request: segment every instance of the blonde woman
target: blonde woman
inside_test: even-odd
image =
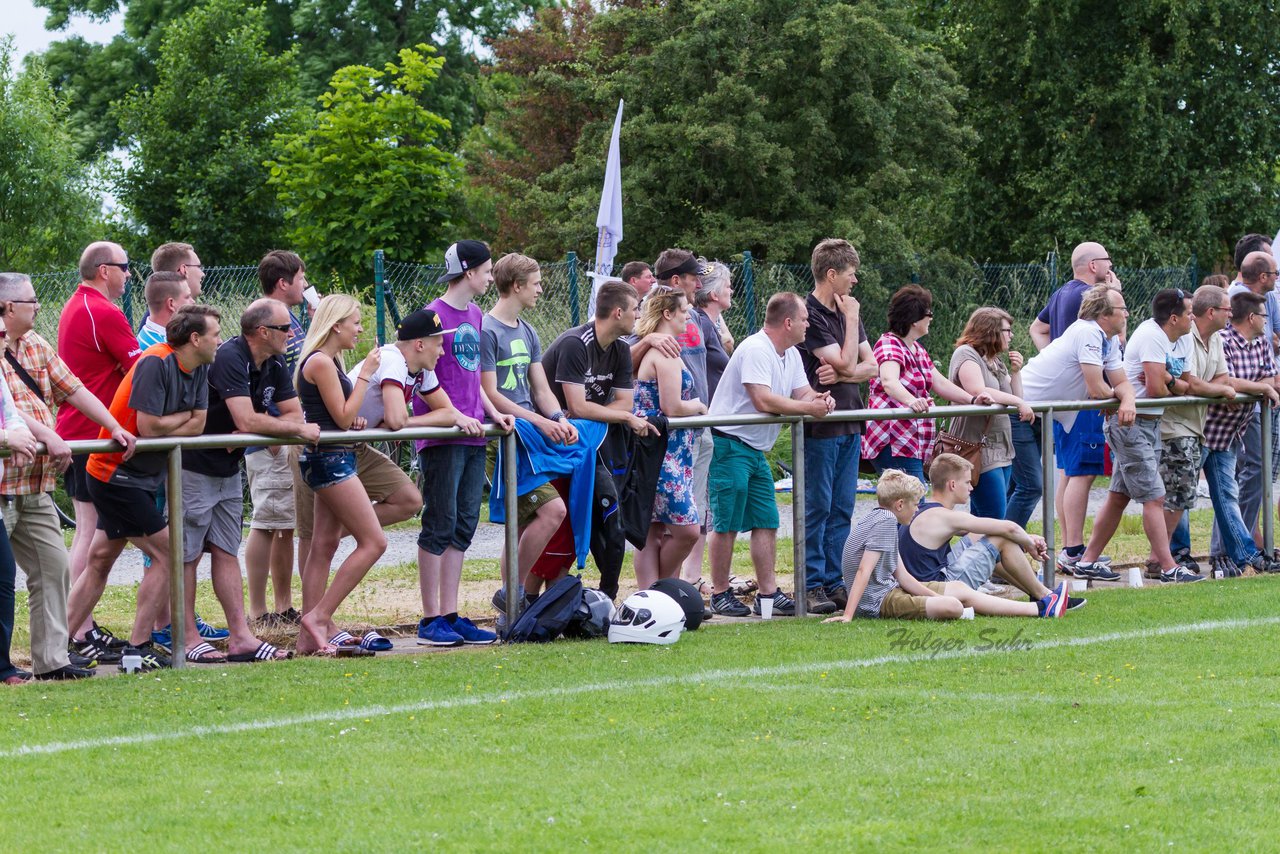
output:
[[[677,577],[682,564],[700,537],[700,517],[694,495],[694,442],[697,431],[689,429],[673,429],[668,432],[666,452],[658,478],[649,530],[644,548],[635,554],[635,572],[639,589],[645,590],[660,578]],[[666,355],[656,347],[649,347],[635,372],[633,412],[643,418],[661,413],[668,417],[705,415],[707,406],[695,396],[693,376],[679,357]],[[689,306],[684,292],[667,286],[655,286],[646,297],[636,329],[638,337],[659,333],[678,338],[684,334],[689,318]]]
[[[332,615],[386,549],[385,536],[362,483],[357,479],[354,446],[346,444],[306,445],[299,459],[300,475],[316,494],[312,545],[301,573],[303,610],[297,644],[299,654],[335,654],[338,646],[357,646],[358,641],[335,626]],[[365,428],[364,420],[357,415],[370,379],[380,364],[381,351],[375,347],[369,352],[354,383],[346,376],[341,355],[355,348],[362,330],[359,302],[346,294],[332,294],[320,301],[300,353],[294,378],[306,421],[318,424],[323,432]],[[355,537],[356,548],[340,566],[329,585],[330,566],[344,529]]]

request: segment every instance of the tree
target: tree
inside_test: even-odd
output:
[[[519,79],[518,93],[504,111],[490,116],[487,152],[474,177],[506,200],[494,239],[501,245],[521,245],[544,256],[594,245],[594,220],[611,122],[619,96],[627,101],[622,130],[623,192],[627,215],[625,256],[650,257],[672,243],[723,256],[745,249],[784,261],[805,257],[816,240],[836,233],[875,249],[879,257],[904,256],[929,243],[948,175],[962,167],[974,134],[958,119],[957,105],[963,94],[946,62],[912,22],[912,7],[903,0],[828,2],[815,0],[699,0],[654,4],[630,0],[598,12],[586,0],[568,9],[542,11],[533,28],[495,43],[499,69]]]
[[[179,237],[194,243],[207,263],[240,263],[259,257],[282,237],[282,211],[267,183],[268,172],[264,163],[272,154],[275,134],[295,130],[301,120],[294,54],[272,55],[266,48],[267,34],[263,9],[244,9],[239,0],[215,0],[188,13],[170,26],[161,45],[156,86],[149,90],[136,89],[114,109],[129,140],[130,164],[119,187],[119,195],[153,242]]]
[[[37,61],[15,76],[11,67],[12,43],[10,38],[0,38],[0,270],[43,271],[74,264],[83,246],[92,240],[101,227],[100,203],[90,168],[76,159],[72,137],[67,124],[67,103],[54,93],[42,64]]]
[[[1242,0],[1173,0],[1169,2],[1074,0],[1053,3],[982,0],[960,3],[921,0],[927,14],[943,25],[943,47],[971,93],[962,115],[983,134],[971,170],[960,183],[957,216],[947,235],[960,249],[979,257],[1037,257],[1056,243],[1067,251],[1080,240],[1101,240],[1124,261],[1183,260],[1194,250],[1204,262],[1224,256],[1240,235],[1251,230],[1272,233],[1280,216],[1275,173],[1280,135],[1280,20],[1265,8]]]
[[[320,96],[337,68],[360,63],[377,67],[395,59],[399,50],[425,41],[436,44],[446,62],[425,106],[450,120],[453,145],[477,118],[473,89],[480,67],[475,45],[501,35],[525,12],[544,5],[551,0],[272,0],[238,0],[242,10],[261,9],[266,16],[267,44],[273,55],[297,46],[300,88],[306,99]],[[77,37],[53,43],[45,55],[56,85],[71,101],[74,123],[81,131],[78,141],[83,156],[121,144],[120,130],[107,106],[135,87],[145,91],[157,83],[155,61],[168,26],[187,12],[207,4],[210,0],[34,0],[49,11],[46,27],[57,30],[78,14],[100,19],[124,9],[124,33],[105,45],[90,44]]]
[[[320,97],[321,109],[306,129],[277,136],[278,157],[270,163],[270,180],[288,214],[290,240],[316,269],[333,269],[351,281],[368,274],[370,257],[375,248],[390,247],[405,257],[422,258],[448,243],[450,195],[456,180],[456,158],[436,145],[449,122],[422,106],[444,63],[430,46],[421,44],[399,51],[399,63],[387,63],[382,71],[359,65],[340,69],[333,77],[329,91]]]

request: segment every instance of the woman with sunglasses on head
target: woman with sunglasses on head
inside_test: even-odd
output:
[[[1035,420],[1035,414],[1023,399],[1020,372],[1023,362],[1021,354],[1010,350],[1012,338],[1012,318],[1005,310],[994,307],[975,309],[968,320],[951,357],[948,373],[950,379],[971,395],[985,393],[997,403],[1019,408],[1019,420],[1029,423]],[[1004,519],[1006,510],[1008,488],[1015,456],[1010,415],[972,416],[955,419],[950,426],[950,433],[970,441],[985,441],[981,457],[980,478],[970,497],[970,510],[973,515],[987,518]]]
[[[671,429],[668,433],[666,451],[658,477],[650,525],[644,548],[636,552],[635,569],[638,588],[644,590],[661,578],[677,577],[683,562],[699,539],[700,517],[694,496],[694,445],[697,429]],[[660,414],[670,417],[704,415],[708,408],[695,394],[693,375],[678,356],[667,356],[656,347],[649,347],[635,370],[633,412],[641,418]],[[677,338],[685,333],[690,309],[684,292],[660,284],[651,289],[644,301],[635,334],[641,338],[657,332]]]
[[[880,336],[872,350],[880,371],[869,383],[869,409],[909,409],[918,413],[927,412],[933,405],[932,393],[959,405],[990,404],[993,400],[988,393],[971,394],[938,372],[924,347],[918,341],[928,333],[933,318],[932,295],[926,288],[912,284],[900,288],[891,298],[887,315],[889,331]],[[877,472],[892,469],[902,470],[925,482],[924,465],[932,450],[936,431],[934,419],[923,418],[868,422],[862,442],[862,457],[872,462]]]
[[[357,646],[358,640],[335,626],[333,614],[386,549],[386,538],[361,481],[356,476],[355,447],[346,443],[305,446],[298,461],[301,476],[315,493],[312,545],[301,573],[303,610],[297,643],[299,654],[334,654],[339,646]],[[307,422],[319,424],[322,431],[360,430],[367,426],[358,414],[367,385],[380,364],[381,354],[377,346],[370,350],[354,383],[346,375],[341,353],[355,349],[362,330],[359,302],[345,294],[332,294],[321,300],[303,343],[294,380]],[[355,537],[356,547],[329,581],[330,566],[344,529]]]

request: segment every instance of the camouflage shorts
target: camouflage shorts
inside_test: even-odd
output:
[[[1165,507],[1169,510],[1192,510],[1195,505],[1201,460],[1201,439],[1194,437],[1177,437],[1164,440],[1159,466],[1159,472],[1165,487]]]

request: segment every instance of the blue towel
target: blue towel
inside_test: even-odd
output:
[[[584,568],[590,545],[596,459],[596,453],[607,432],[607,424],[579,419],[570,419],[579,434],[579,441],[575,445],[552,444],[531,422],[517,418],[516,425],[518,455],[517,468],[517,493],[522,496],[555,478],[568,475],[571,479],[568,507],[568,516],[573,530],[578,567]],[[505,522],[503,442],[499,441],[494,478],[490,495],[490,521],[497,523]]]

